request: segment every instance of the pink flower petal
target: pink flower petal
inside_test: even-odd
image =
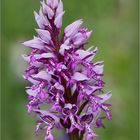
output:
[[[44,50],[44,46],[40,39],[36,37],[34,39],[27,41],[23,43],[22,44],[27,47],[34,48],[35,49]]]
[[[101,103],[103,103],[110,99],[112,95],[111,92],[107,92],[109,93],[103,94],[97,96],[103,99],[98,101]]]
[[[51,81],[51,75],[44,71],[40,71],[39,73],[33,76],[34,78],[41,79],[48,81]]]
[[[38,94],[37,90],[27,89],[26,91],[28,95],[35,97],[36,97],[37,93]]]
[[[96,66],[95,65],[93,69],[97,74],[101,75],[99,74],[103,74],[103,69],[104,65],[97,65]]]
[[[61,0],[60,1],[58,7],[56,11],[56,16],[57,16],[61,13],[63,12],[63,4]]]
[[[73,74],[75,75],[72,76],[72,80],[73,79],[77,81],[81,81],[88,80],[90,79],[85,75],[81,73],[77,72]]]
[[[69,50],[71,47],[72,46],[68,46],[64,44],[62,44],[59,51],[60,54],[64,55],[65,50]]]
[[[78,30],[82,24],[84,22],[81,20],[81,19],[74,22],[66,27],[64,33],[65,31],[65,36],[68,37],[75,35],[78,31]]]
[[[48,15],[49,19],[52,19],[54,15],[54,11],[47,5],[44,3],[42,4],[43,12]]]
[[[51,36],[49,32],[50,31],[40,29],[36,29],[36,31],[42,40],[43,40],[47,43],[49,43],[51,40]]]
[[[56,17],[54,22],[57,28],[60,29],[62,25],[62,18],[65,12],[60,13],[57,17]]]

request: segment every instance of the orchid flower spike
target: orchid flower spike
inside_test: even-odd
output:
[[[38,25],[38,29],[36,29],[36,36],[32,39],[23,43],[23,45],[31,49],[30,53],[26,55],[23,55],[23,58],[28,64],[24,77],[27,80],[32,84],[27,87],[26,91],[28,95],[28,103],[27,105],[28,113],[35,113],[38,119],[35,132],[38,133],[39,130],[45,131],[46,135],[44,136],[44,140],[54,140],[53,134],[51,133],[54,128],[58,129],[62,129],[69,133],[69,136],[73,135],[72,140],[92,140],[93,138],[99,136],[95,133],[95,129],[102,127],[104,128],[103,121],[106,118],[111,119],[110,109],[110,104],[106,103],[107,100],[110,99],[112,94],[110,92],[104,93],[103,89],[105,84],[106,83],[102,80],[104,63],[100,61],[93,63],[92,61],[97,53],[97,49],[92,47],[86,50],[85,46],[92,32],[83,26],[83,21],[84,20],[80,19],[74,22],[69,25],[64,29],[64,33],[61,35],[62,20],[64,13],[62,0],[42,0],[41,3],[41,7],[39,13],[35,12],[34,11],[35,19]],[[43,109],[44,105],[49,105],[49,108]],[[104,116],[100,115],[102,111],[107,115]]]

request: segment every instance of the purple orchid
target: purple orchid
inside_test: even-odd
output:
[[[23,45],[32,49],[29,55],[23,55],[24,60],[27,61],[28,65],[24,78],[30,82],[31,82],[31,86],[27,88],[28,100],[29,102],[27,106],[29,114],[33,112],[37,115],[39,119],[36,126],[36,134],[40,130],[45,130],[46,134],[44,140],[53,140],[54,138],[51,131],[54,128],[65,130],[69,135],[71,140],[84,140],[82,139],[90,140],[99,135],[94,132],[95,127],[96,128],[104,127],[103,123],[103,119],[106,118],[111,119],[110,109],[109,111],[110,104],[105,103],[111,96],[111,92],[103,93],[103,88],[105,84],[101,78],[103,75],[103,62],[100,61],[95,63],[92,62],[97,52],[97,48],[90,47],[87,51],[84,47],[92,32],[87,30],[86,28],[82,26],[83,21],[81,19],[76,21],[69,25],[64,29],[64,33],[61,35],[62,18],[64,14],[63,8],[63,4],[61,0],[47,0],[47,3],[45,0],[41,2],[41,7],[39,13],[34,12],[36,21],[40,29],[36,29],[37,35],[32,40],[24,42]],[[101,116],[101,111],[105,112],[106,116]]]

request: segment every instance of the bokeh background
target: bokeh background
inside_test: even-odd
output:
[[[83,18],[87,27],[93,31],[93,35],[91,37],[87,46],[93,45],[98,47],[99,51],[96,57],[96,60],[105,60],[105,74],[104,79],[106,83],[105,91],[112,90],[113,96],[110,102],[113,104],[112,109],[112,122],[105,121],[106,129],[97,130],[100,135],[99,140],[138,140],[138,0],[63,0],[66,13],[63,19],[63,27],[75,20],[81,18]],[[2,125],[1,129],[2,133],[2,140],[40,140],[43,138],[34,136],[35,116],[26,114],[26,96],[24,88],[27,84],[22,78],[26,65],[20,56],[28,51],[19,43],[25,40],[31,39],[35,33],[34,28],[38,27],[37,26],[34,19],[33,12],[34,10],[38,10],[40,6],[39,0],[2,0],[2,21],[1,19],[2,27],[2,35],[1,39],[2,43],[2,47],[1,51],[2,57],[1,61],[2,63],[2,93],[1,97],[2,121]],[[57,136],[56,140],[62,140],[63,137]]]

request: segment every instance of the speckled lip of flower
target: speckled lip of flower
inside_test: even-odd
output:
[[[111,117],[109,107],[112,105],[105,103],[111,96],[111,92],[104,93],[103,89],[105,82],[101,79],[103,75],[103,62],[99,61],[94,63],[92,62],[97,52],[97,48],[90,47],[87,51],[84,46],[86,45],[89,38],[92,32],[83,26],[83,20],[81,19],[74,22],[66,27],[63,34],[61,30],[62,23],[62,19],[65,12],[63,10],[63,4],[61,0],[45,0],[41,2],[41,7],[39,13],[35,12],[34,11],[35,19],[39,27],[36,31],[37,35],[31,40],[24,42],[23,45],[29,48],[31,48],[31,52],[27,55],[23,55],[23,58],[28,64],[24,78],[32,84],[26,89],[28,95],[28,99],[29,103],[27,105],[28,113],[34,112],[38,117],[38,119],[35,132],[38,133],[39,130],[43,130],[47,132],[46,133],[44,140],[54,140],[54,137],[51,132],[53,128],[65,130],[69,135],[71,140],[84,140],[82,139],[90,140],[98,136],[95,132],[96,128],[104,127],[103,123],[103,119],[108,118],[110,121]],[[104,116],[100,115],[102,111],[107,115]]]

